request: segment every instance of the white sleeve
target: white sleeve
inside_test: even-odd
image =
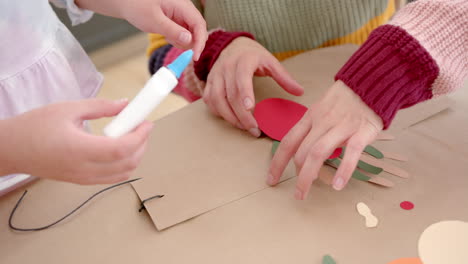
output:
[[[73,26],[83,23],[88,22],[86,21],[90,20],[94,13],[92,11],[80,8],[74,3],[74,0],[49,0],[49,2],[51,2],[56,6],[60,8],[66,8],[67,10],[68,15]]]

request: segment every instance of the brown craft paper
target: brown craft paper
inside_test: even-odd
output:
[[[229,125],[224,121],[211,115],[203,102],[199,101],[158,122],[152,132],[145,157],[134,175],[144,179],[133,184],[141,200],[162,193],[163,198],[149,201],[145,205],[157,228],[161,230],[179,223],[268,187],[265,182],[271,158],[270,152],[272,141],[265,138],[257,139]],[[355,48],[350,46],[339,50],[325,50],[321,53],[311,53],[300,58],[293,58],[284,63],[307,91],[300,97],[289,96],[270,78],[260,78],[255,81],[256,101],[271,97],[281,97],[295,100],[305,105],[309,105],[320,97],[321,95],[333,82],[332,76],[346,60],[346,54]],[[403,118],[400,122],[408,126],[419,121],[415,116],[427,118],[435,107],[430,104],[430,108],[420,107],[416,109],[416,113],[406,110],[411,122]],[[306,63],[320,59],[333,53],[337,60],[323,60],[320,66],[313,70]],[[282,176],[284,180],[295,176],[295,170],[289,170]],[[439,105],[434,112],[439,112]]]
[[[21,189],[0,200],[0,236],[2,263],[14,264],[33,263],[61,264],[102,263],[122,264],[185,263],[216,264],[261,263],[281,264],[288,263],[318,263],[324,254],[331,254],[338,263],[357,264],[387,263],[400,257],[417,256],[418,239],[426,227],[433,223],[448,219],[468,220],[466,191],[468,187],[466,173],[468,166],[464,158],[457,156],[447,148],[409,131],[403,135],[399,135],[391,149],[415,157],[403,165],[415,175],[409,179],[394,178],[397,184],[394,188],[381,188],[358,181],[351,181],[343,191],[337,192],[330,187],[319,182],[313,186],[307,201],[297,201],[293,198],[295,179],[286,181],[276,187],[257,192],[161,232],[156,231],[146,212],[138,213],[139,199],[129,185],[112,191],[94,201],[72,218],[52,229],[34,233],[17,233],[9,230],[6,224],[11,209],[21,194]],[[29,188],[29,193],[14,219],[18,226],[36,226],[46,224],[67,212],[96,190],[96,187],[86,187],[47,181],[40,181]],[[363,225],[363,220],[354,207],[359,202],[366,202],[380,221],[378,228],[370,230]],[[417,207],[411,211],[403,211],[398,204],[403,200],[411,200]]]
[[[460,100],[460,99],[468,97],[468,80],[463,87],[453,94],[448,97],[457,102],[452,104],[450,108],[442,112],[435,118],[433,117],[420,124],[415,124],[413,130],[431,138],[432,140],[436,140],[440,143],[445,145],[454,151],[468,158],[468,125],[468,102]]]
[[[384,132],[380,132],[377,137],[376,140],[386,141],[389,140],[394,140],[395,138],[394,136],[388,133]]]
[[[67,264],[96,263],[127,264],[180,263],[233,263],[319,263],[325,254],[331,255],[338,263],[359,264],[387,263],[398,258],[417,255],[418,239],[425,228],[433,223],[448,219],[468,220],[468,198],[466,194],[468,183],[466,159],[444,142],[431,138],[422,131],[413,130],[416,126],[395,135],[395,141],[381,141],[373,143],[378,149],[403,154],[411,158],[409,162],[394,162],[412,175],[409,179],[393,177],[395,188],[381,188],[353,179],[343,191],[338,192],[317,180],[306,201],[296,201],[293,197],[296,182],[294,178],[285,181],[274,188],[262,188],[266,172],[253,173],[242,184],[230,186],[238,197],[200,215],[161,232],[156,231],[146,211],[138,212],[140,200],[161,191],[146,178],[141,187],[149,190],[139,198],[130,186],[123,186],[97,198],[71,218],[50,229],[32,233],[19,233],[8,230],[7,221],[11,210],[24,189],[13,192],[0,199],[0,249],[1,263],[15,264],[30,263]],[[211,138],[205,140],[198,129],[191,135],[192,126],[209,125],[211,119],[203,106],[196,104],[188,107],[197,113],[190,122],[184,119],[189,115],[184,112],[178,112],[157,123],[156,127],[171,126],[173,136],[164,139],[170,143],[157,146],[151,141],[143,166],[152,166],[149,162],[157,163],[159,167],[143,170],[148,172],[147,178],[160,177],[162,172],[181,171],[187,161],[180,159],[167,160],[167,165],[150,157],[157,148],[162,154],[189,156],[170,151],[185,137],[194,142],[186,146],[191,158],[206,168],[189,172],[196,185],[183,187],[191,194],[198,188],[213,196],[211,189],[222,186],[216,179],[238,174],[246,168],[256,172],[256,166],[263,166],[264,155],[254,156],[250,162],[226,168],[225,156],[249,155],[244,150],[258,151],[250,148],[252,142],[265,153],[265,159],[270,158],[271,140],[252,140],[244,134],[225,126],[226,139],[243,144],[242,148],[219,148],[219,153],[212,154]],[[47,224],[63,215],[103,186],[90,187],[40,180],[28,186],[29,192],[15,216],[14,223],[21,227],[34,227]],[[356,48],[347,46],[320,50],[297,56],[284,64],[308,88],[331,85],[333,73]],[[355,208],[356,202],[365,202],[379,218],[379,227],[367,230]],[[148,206],[153,218],[187,208],[183,207],[174,208],[166,207],[167,211],[154,211],[163,199],[151,201]],[[202,195],[180,198],[184,205],[202,205]],[[409,200],[417,206],[411,211],[403,211],[398,204],[403,200]],[[261,190],[244,194],[241,187],[257,182]],[[277,92],[276,86],[271,81],[259,80],[258,84]],[[176,173],[168,179],[183,186]],[[468,97],[459,97],[456,102],[468,104]],[[153,131],[152,140],[158,137],[164,129]],[[213,199],[219,204],[222,199],[210,196],[206,201]],[[209,127],[211,137],[218,130]],[[466,129],[467,124],[454,124],[446,122]],[[451,111],[442,117],[449,120]],[[225,123],[212,120],[221,127]],[[439,117],[435,116],[430,119],[435,122]],[[424,127],[425,121],[416,125]],[[224,152],[240,152],[236,155]],[[307,64],[307,70],[300,68]]]

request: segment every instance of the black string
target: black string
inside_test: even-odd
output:
[[[165,196],[163,195],[157,195],[153,196],[144,200],[141,202],[141,206],[139,210],[139,212],[140,212],[145,209],[146,209],[144,204],[148,201],[156,198],[161,198]]]
[[[130,183],[141,179],[142,178],[138,178],[116,184],[103,189],[94,194],[85,201],[80,205],[60,219],[48,225],[42,227],[34,228],[21,228],[15,227],[12,223],[12,219],[17,209],[25,196],[27,192],[27,190],[26,190],[17,202],[10,215],[9,220],[9,227],[14,230],[17,231],[39,231],[47,229],[59,223],[77,211],[95,197],[100,194],[111,189],[118,187],[122,185]]]

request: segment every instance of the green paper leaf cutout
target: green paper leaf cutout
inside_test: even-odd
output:
[[[322,264],[336,264],[335,260],[329,255],[325,255],[322,260]]]
[[[363,161],[358,161],[357,167],[365,171],[376,175],[380,174],[383,170],[383,169],[372,165],[367,163]],[[343,151],[341,155],[340,156],[341,159],[343,159],[346,148],[344,147],[343,146]],[[379,152],[378,149],[377,151]]]
[[[276,152],[278,147],[279,147],[280,141],[278,141],[274,140],[272,146],[271,153],[273,156]]]
[[[352,175],[353,178],[359,180],[364,181],[368,181],[372,179],[369,176],[365,175],[359,171],[357,170],[355,170]]]
[[[357,170],[355,170],[352,175],[352,178],[363,181],[369,181],[371,179],[370,177],[365,175]],[[340,166],[341,162],[339,159],[333,159],[331,160],[327,160],[327,162],[333,164],[334,166],[338,168]]]
[[[378,159],[380,159],[384,158],[384,157],[383,153],[379,151],[379,150],[374,147],[370,145],[369,145],[364,149],[364,153],[365,152],[370,155]]]
[[[383,169],[372,165],[367,163],[363,161],[359,161],[357,167],[365,171],[376,175],[381,173],[383,170]]]

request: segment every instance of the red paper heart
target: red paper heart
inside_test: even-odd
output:
[[[286,134],[296,125],[307,111],[307,107],[293,101],[279,98],[270,98],[262,101],[257,104],[254,111],[254,116],[257,121],[260,130],[273,140],[281,141]],[[342,154],[342,149],[338,147],[328,159],[333,159],[338,157]]]
[[[307,112],[307,107],[295,102],[279,98],[269,98],[258,103],[255,108],[254,116],[257,121],[260,130],[273,140],[281,141],[283,138],[289,131],[303,116]]]

